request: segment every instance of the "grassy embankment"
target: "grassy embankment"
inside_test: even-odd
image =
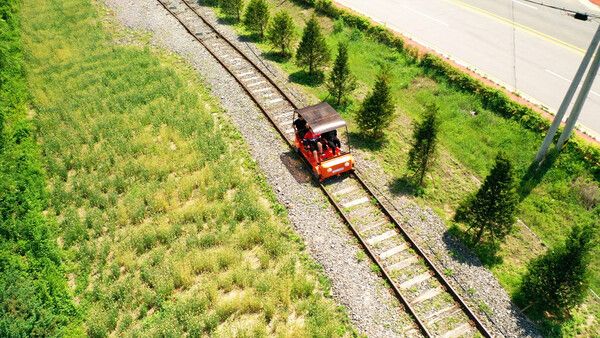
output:
[[[19,15],[19,0],[0,0],[0,337],[58,336],[76,333],[78,314],[68,289],[62,262],[61,252],[56,243],[56,226],[52,218],[44,217],[43,212],[47,204],[46,183],[39,149],[27,110],[28,96],[25,78]]]
[[[278,204],[253,163],[243,142],[193,71],[177,58],[148,47],[146,37],[123,31],[100,14],[88,0],[28,0],[23,3],[24,35],[27,55],[28,79],[49,178],[50,203],[47,212],[57,219],[61,231],[59,240],[65,251],[70,285],[83,314],[84,328],[89,336],[125,335],[148,336],[214,335],[255,337],[270,334],[285,336],[339,336],[350,332],[345,316],[328,297],[328,282],[319,274],[317,266],[304,254],[301,242],[286,224],[284,209]],[[122,41],[134,41],[134,45],[125,45]]]
[[[352,114],[358,106],[358,100],[340,110],[350,122],[354,145],[367,153],[369,157],[380,162],[388,174],[397,179],[391,188],[398,194],[410,196],[419,203],[434,208],[451,226],[451,219],[458,204],[470,193],[475,191],[488,172],[498,151],[506,152],[515,165],[521,189],[522,200],[517,215],[538,237],[534,236],[520,225],[517,230],[500,249],[497,256],[490,256],[484,250],[478,253],[508,291],[513,294],[518,287],[528,261],[543,252],[543,245],[552,246],[561,242],[573,224],[584,224],[598,220],[599,177],[577,152],[567,149],[556,160],[552,167],[541,177],[526,177],[528,168],[544,135],[523,127],[518,121],[499,116],[496,112],[488,110],[478,96],[458,89],[445,81],[429,76],[427,71],[409,56],[374,40],[358,30],[320,15],[319,20],[325,29],[327,41],[334,57],[338,42],[349,42],[350,65],[360,84],[355,96],[362,99],[370,88],[381,64],[390,64],[393,77],[392,85],[397,105],[397,115],[391,127],[386,131],[386,142],[377,143],[361,138],[354,123]],[[438,161],[428,179],[427,188],[415,197],[406,182],[406,162],[412,130],[411,122],[419,117],[427,103],[435,103],[440,107],[441,131]],[[282,60],[272,53],[273,48],[265,43],[258,43],[265,56],[277,62],[289,75],[289,79],[320,100],[327,99],[328,95],[324,86],[311,84],[303,70],[296,66],[293,59]],[[282,9],[290,12],[300,28],[314,11],[310,8],[299,6],[292,2],[269,1],[273,13]],[[591,310],[583,310],[574,320],[587,321],[587,316],[592,315],[598,324],[600,307],[594,297],[589,297]],[[591,265],[593,290],[600,294],[600,255],[596,255]],[[235,29],[247,39],[254,39],[240,24]],[[582,325],[589,328],[595,326],[593,322]]]

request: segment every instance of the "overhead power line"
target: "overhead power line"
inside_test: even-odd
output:
[[[596,18],[596,19],[600,18],[600,16],[599,15],[591,14],[570,9],[553,5],[548,4],[543,2],[531,0],[519,0],[521,1],[537,5],[548,8],[565,12],[572,16],[576,19],[584,21],[588,21],[591,18]]]

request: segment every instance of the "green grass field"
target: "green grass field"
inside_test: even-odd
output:
[[[79,327],[75,321],[80,317],[67,284],[61,251],[57,243],[56,222],[43,214],[48,203],[47,184],[41,153],[29,112],[29,96],[25,75],[21,29],[20,0],[0,0],[0,305],[0,337],[56,337],[67,336]]]
[[[326,17],[319,17],[333,56],[338,42],[349,42],[350,67],[359,80],[359,87],[354,96],[359,99],[339,109],[349,121],[354,146],[367,152],[370,158],[379,161],[388,174],[396,179],[391,188],[398,194],[407,195],[420,204],[431,207],[451,225],[451,219],[457,206],[467,195],[476,190],[487,174],[498,151],[503,150],[515,164],[522,199],[517,215],[535,234],[518,225],[516,233],[500,248],[497,257],[489,258],[485,252],[478,253],[510,294],[514,294],[525,271],[527,262],[544,251],[544,244],[548,247],[561,243],[572,225],[598,221],[600,193],[599,179],[579,156],[571,152],[564,151],[542,177],[527,177],[526,172],[544,136],[522,127],[517,121],[506,119],[484,108],[477,96],[463,92],[443,82],[433,80],[427,76],[422,68],[412,62],[407,56],[368,38],[359,30],[349,28]],[[435,102],[440,108],[439,114],[441,122],[439,153],[437,163],[428,177],[426,189],[418,196],[411,195],[411,190],[405,183],[407,154],[412,133],[411,122],[420,117],[425,105]],[[393,91],[397,106],[397,115],[391,127],[387,129],[385,142],[377,143],[361,137],[353,121],[353,113],[374,82],[375,76],[382,64],[392,65]],[[279,63],[280,67],[289,74],[289,79],[318,100],[328,100],[328,95],[325,86],[308,82],[305,72],[294,64],[294,59],[283,60],[273,55],[273,48],[265,43],[257,43],[267,57]],[[586,329],[594,326],[600,320],[600,303],[591,296],[590,301],[575,320],[585,323],[570,323],[564,328],[568,335],[573,326]],[[273,11],[284,10],[291,12],[298,26],[302,27],[314,10],[288,2],[269,0]],[[593,289],[600,295],[600,249],[591,263]],[[243,36],[253,39],[240,24],[235,29]],[[592,322],[586,322],[591,312]]]
[[[33,110],[48,174],[50,199],[47,215],[57,219],[60,230],[59,242],[64,250],[69,284],[82,313],[81,331],[92,337],[113,336],[223,336],[254,337],[270,335],[285,336],[342,336],[351,333],[344,313],[329,297],[328,284],[313,261],[304,253],[302,244],[287,224],[284,208],[279,205],[254,165],[243,142],[193,70],[179,59],[148,46],[147,37],[122,30],[87,0],[23,0],[22,15],[29,87],[32,95]],[[134,41],[136,45],[126,45],[121,41]]]

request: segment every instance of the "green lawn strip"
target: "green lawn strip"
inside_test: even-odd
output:
[[[328,43],[334,56],[338,42],[349,42],[350,66],[359,80],[359,87],[353,96],[358,99],[346,107],[339,108],[349,122],[354,145],[381,162],[386,172],[397,179],[392,187],[399,195],[408,193],[404,178],[407,174],[406,162],[411,134],[411,121],[419,117],[427,103],[437,103],[440,107],[440,150],[437,163],[429,177],[428,186],[423,195],[414,197],[418,203],[432,207],[448,222],[457,206],[467,195],[475,191],[489,170],[498,151],[505,151],[514,164],[521,187],[530,187],[530,191],[523,190],[518,216],[537,236],[533,236],[523,227],[502,246],[500,255],[506,258],[501,264],[488,264],[501,283],[511,294],[517,288],[528,261],[545,250],[540,244],[531,245],[532,241],[539,242],[538,237],[549,247],[560,243],[569,231],[571,225],[592,222],[598,218],[598,174],[576,149],[567,147],[541,179],[525,180],[525,175],[544,135],[523,127],[518,121],[505,118],[485,108],[479,96],[459,90],[442,79],[433,79],[408,56],[369,38],[360,30],[347,27],[320,15],[319,20],[325,29]],[[353,121],[353,113],[370,88],[381,64],[392,64],[393,85],[397,107],[397,118],[387,132],[386,142],[380,144],[360,137]],[[302,70],[294,64],[294,59],[281,59],[273,54],[273,47],[260,41],[257,45],[267,57],[277,62],[289,76],[290,81],[315,97],[314,101],[330,99],[324,86],[311,84]],[[270,0],[272,11],[288,10],[301,28],[313,12],[310,8],[301,7],[293,3]],[[591,265],[593,290],[600,293],[600,255],[596,255]],[[240,25],[235,25],[236,31],[247,39],[253,37]],[[596,205],[589,207],[592,199]],[[595,307],[595,298],[590,298]]]
[[[0,0],[0,305],[0,337],[59,336],[78,334],[79,315],[67,286],[62,254],[56,242],[56,225],[52,217],[46,217],[43,212],[47,204],[46,179],[40,153],[28,110],[29,95],[25,78],[21,33],[20,0]]]
[[[69,281],[82,311],[87,335],[161,336],[204,335],[239,336],[341,336],[351,332],[344,312],[330,299],[327,281],[304,251],[301,241],[286,224],[284,208],[276,203],[274,196],[255,166],[241,138],[191,68],[177,58],[144,45],[134,35],[128,36],[88,1],[64,0],[30,0],[23,3],[24,31],[29,81],[49,182],[50,201],[47,212],[58,220],[61,244],[66,252]],[[120,45],[119,41],[135,41],[140,46]]]

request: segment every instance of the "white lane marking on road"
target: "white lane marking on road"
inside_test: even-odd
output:
[[[538,10],[538,8],[529,4],[516,0],[514,0],[512,1],[523,6],[536,10]]]
[[[548,69],[545,69],[546,72],[568,82],[570,82],[572,81],[568,79]]]
[[[407,6],[403,6],[404,8],[409,10],[419,15],[429,19],[438,23],[444,26],[448,27],[449,25],[449,24],[443,21],[428,15],[424,13],[414,9]]]
[[[511,20],[499,15],[469,4],[462,0],[443,0],[443,1],[451,3],[469,10],[475,13],[493,18],[498,21],[511,27],[515,27],[541,38],[545,40],[570,49],[582,55],[586,52],[584,49],[577,47],[571,44],[549,35],[536,30],[530,27]]]
[[[571,80],[556,73],[550,70],[546,69],[545,70],[546,72],[567,82],[571,83]],[[593,90],[591,90],[590,93],[596,96],[600,97],[600,94],[596,92]]]

